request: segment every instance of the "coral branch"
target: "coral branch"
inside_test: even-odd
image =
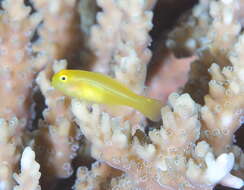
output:
[[[93,70],[105,73],[110,73],[115,65],[116,67],[115,74],[116,78],[137,91],[142,92],[144,86],[146,70],[146,65],[151,57],[151,53],[147,47],[151,40],[148,33],[152,27],[152,12],[148,8],[153,6],[147,6],[154,4],[153,1],[131,1],[125,0],[116,1],[108,0],[110,1],[99,0],[98,5],[103,8],[103,12],[99,13],[97,17],[98,23],[99,25],[92,26],[91,37],[91,47],[94,51],[97,57],[97,60]],[[105,40],[107,44],[103,44]]]
[[[41,19],[40,14],[30,14],[30,7],[25,6],[22,0],[16,1],[10,0],[6,0],[2,2],[3,9],[6,11],[0,13],[0,50],[1,54],[0,59],[0,80],[2,81],[2,85],[0,85],[0,117],[7,119],[14,117],[27,120],[30,114],[30,109],[32,101],[30,97],[31,95],[31,90],[36,73],[41,65],[37,64],[37,58],[33,57],[31,46],[31,39],[36,27],[40,23]]]
[[[37,78],[37,82],[40,87],[42,92],[46,99],[46,105],[48,106],[43,113],[45,121],[40,122],[39,129],[36,133],[36,137],[35,148],[42,167],[43,173],[48,173],[48,175],[44,176],[44,180],[48,180],[49,182],[52,178],[59,177],[66,178],[73,174],[73,170],[71,165],[71,161],[75,158],[77,150],[79,149],[79,145],[78,140],[80,140],[81,136],[77,130],[76,132],[76,126],[72,120],[72,116],[69,110],[69,106],[70,98],[65,97],[53,88],[50,83],[50,77],[52,73],[48,73],[48,69],[40,72]],[[65,61],[61,61],[55,63],[53,67],[56,72],[66,67],[67,63]]]
[[[15,190],[39,190],[41,189],[39,185],[39,180],[41,176],[41,173],[39,172],[40,166],[35,160],[35,154],[30,147],[26,147],[23,152],[22,154],[21,163],[21,172],[18,176],[15,172],[14,177],[16,181],[17,181],[19,185],[16,186],[12,189]]]
[[[120,176],[121,174],[122,173],[118,170],[114,169],[103,163],[96,162],[92,164],[92,168],[89,172],[88,169],[85,167],[79,167],[77,171],[77,178],[74,187],[75,190],[84,190],[93,189],[95,190],[110,189],[109,184],[111,179],[115,178],[116,176]]]
[[[229,181],[226,177],[233,167],[234,162],[234,158],[233,154],[222,154],[215,160],[212,150],[206,142],[203,147],[199,142],[195,149],[193,146],[199,138],[201,125],[198,119],[199,105],[195,104],[193,100],[187,94],[180,96],[176,94],[172,94],[169,99],[170,107],[166,107],[162,108],[162,117],[164,125],[159,129],[155,129],[149,133],[149,138],[137,131],[133,136],[129,123],[124,123],[115,118],[110,118],[106,113],[101,113],[97,105],[93,105],[90,111],[84,102],[72,101],[72,110],[83,133],[92,143],[92,156],[99,160],[103,160],[111,166],[127,173],[136,181],[136,186],[143,187],[143,189],[176,189],[182,187],[189,189],[212,189],[213,186],[222,181]],[[223,173],[217,176],[213,174],[212,167],[219,167],[223,169]],[[243,181],[238,178],[241,183]],[[101,127],[97,128],[98,124]]]
[[[15,172],[17,168],[17,164],[20,156],[20,145],[23,142],[19,143],[20,139],[16,137],[15,136],[15,132],[18,125],[17,120],[15,121],[8,122],[4,119],[0,119],[0,131],[1,129],[0,138],[0,148],[1,152],[0,157],[0,189],[8,190],[12,190],[14,183],[13,179],[12,178],[13,173]]]
[[[181,5],[185,2],[189,3],[195,0],[180,2],[176,0],[159,1],[155,10],[157,0],[1,0],[0,17],[0,190],[8,190],[71,189],[72,184],[75,190],[177,190],[213,190],[217,184],[232,188],[243,189],[244,167],[244,153],[240,135],[243,131],[244,115],[244,49],[243,16],[244,0],[196,0],[191,10],[187,11]],[[137,94],[162,100],[165,104],[161,109],[161,120],[157,122],[150,121],[131,107],[99,104],[65,96],[52,86],[51,79],[54,74],[64,68],[81,68],[101,73],[112,77],[122,83]],[[173,26],[174,19],[183,13],[177,25]],[[141,106],[149,112],[153,111],[142,102]],[[77,170],[75,184],[72,173]],[[160,20],[161,15],[170,15]],[[172,24],[173,30],[169,27],[168,23]]]
[[[82,36],[79,29],[79,24],[78,13],[76,9],[77,1],[75,0],[54,0],[50,1],[46,0],[33,0],[33,4],[43,17],[44,22],[38,30],[39,35],[40,37],[37,44],[35,44],[35,50],[43,52],[49,56],[53,59],[62,59],[66,58],[70,61],[74,61],[76,59],[75,56],[81,45]]]
[[[244,80],[242,72],[243,72],[244,66],[241,60],[243,59],[242,50],[241,50],[244,46],[244,37],[242,34],[232,51],[229,58],[232,63],[231,66],[224,67],[222,71],[218,65],[214,64],[210,67],[209,71],[212,77],[212,79],[209,84],[209,94],[205,98],[205,105],[202,109],[202,116],[204,124],[203,128],[205,133],[208,140],[215,150],[215,154],[220,154],[227,151],[229,147],[232,143],[233,136],[235,132],[243,123],[242,118],[243,118],[244,102]]]

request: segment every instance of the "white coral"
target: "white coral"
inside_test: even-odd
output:
[[[39,185],[39,180],[41,176],[41,173],[39,172],[40,166],[35,160],[35,154],[30,147],[26,147],[23,152],[21,160],[21,172],[19,175],[15,173],[13,176],[18,183],[19,185],[14,187],[14,190],[39,190],[41,189]]]
[[[233,168],[234,162],[234,156],[232,153],[226,154],[227,153],[221,154],[215,161],[214,155],[210,152],[206,154],[205,161],[207,165],[207,169],[205,173],[205,178],[207,182],[208,180],[210,184],[215,184],[222,180],[231,170]]]
[[[232,169],[234,165],[234,154],[232,153],[224,153],[219,156],[218,157],[215,161],[213,155],[214,154],[208,153],[205,159],[208,169],[206,170],[205,177],[207,180],[213,184],[215,184],[219,183],[225,186],[227,186],[233,188],[238,188],[238,189],[242,188],[244,184],[243,180],[237,177],[230,174],[230,172]]]
[[[203,160],[206,165],[206,169],[204,170],[201,169],[200,165],[195,163],[192,158],[188,162],[187,177],[194,181],[198,181],[199,182],[204,183],[210,186],[213,186],[219,183],[225,186],[231,187],[234,188],[239,188],[243,187],[243,180],[235,176],[234,176],[230,173],[234,166],[234,160],[235,158],[233,153],[224,153],[220,155],[215,159],[214,155],[212,151],[207,143],[203,141],[202,141],[197,144],[197,145],[195,149],[196,156],[198,156],[198,159],[203,159]]]

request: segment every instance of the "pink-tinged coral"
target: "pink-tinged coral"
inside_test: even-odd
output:
[[[205,105],[202,109],[203,128],[204,128],[203,134],[214,148],[217,155],[223,152],[227,151],[228,147],[232,144],[233,133],[241,126],[242,122],[243,112],[242,114],[243,105],[242,101],[243,97],[242,86],[242,74],[240,74],[243,66],[241,64],[242,54],[241,50],[243,46],[242,36],[238,37],[240,30],[240,25],[237,19],[233,16],[236,4],[240,3],[239,1],[232,0],[228,1],[215,1],[209,2],[208,9],[204,9],[207,14],[209,12],[209,18],[211,22],[211,26],[208,30],[208,34],[206,38],[206,43],[202,43],[201,48],[197,50],[199,53],[199,60],[192,64],[190,79],[184,90],[189,92],[195,96],[204,95],[209,91],[209,95],[203,96]],[[197,10],[201,7],[207,7],[206,2],[202,2],[193,9]],[[222,31],[222,28],[227,28],[222,36]],[[200,20],[202,16],[198,14]],[[233,97],[236,101],[232,101]],[[207,85],[209,82],[209,89]]]
[[[82,36],[79,29],[79,19],[78,11],[76,8],[78,1],[76,0],[51,0],[53,1],[45,0],[32,0],[33,4],[37,10],[43,17],[43,23],[38,29],[38,33],[40,37],[34,47],[36,51],[39,51],[45,53],[53,59],[61,59],[65,58],[72,61],[77,60],[76,55],[81,45]]]
[[[76,136],[80,137],[72,118],[69,108],[69,103],[70,99],[64,96],[52,87],[50,83],[50,79],[54,72],[66,68],[67,64],[65,61],[55,62],[56,59],[67,58],[71,63],[80,59],[75,56],[81,45],[82,36],[80,32],[78,11],[76,8],[78,1],[56,0],[52,1],[44,0],[46,1],[35,0],[33,3],[36,9],[39,11],[43,18],[43,24],[38,29],[39,38],[34,47],[36,52],[41,52],[49,58],[46,62],[47,66],[43,71],[39,73],[36,81],[44,97],[47,108],[43,111],[44,121],[39,123],[39,128],[35,135],[35,149],[41,165],[41,171],[48,174],[41,177],[45,184],[52,183],[55,178],[66,178],[72,175],[73,171],[71,162],[76,157],[76,153],[79,148],[79,144]],[[46,156],[40,156],[44,154]]]
[[[206,36],[206,34],[209,28],[208,25],[210,21],[210,16],[208,11],[209,7],[209,0],[200,0],[198,4],[188,13],[182,17],[179,21],[179,25],[174,28],[168,35],[168,39],[166,41],[166,46],[169,48],[174,49],[174,51],[178,54],[192,54],[196,49],[201,47],[203,42],[204,43],[207,41]]]
[[[183,17],[179,27],[177,27],[169,34],[169,38],[166,44],[168,47],[176,50],[176,52],[190,52],[192,53],[196,50],[201,52],[206,49],[210,49],[211,53],[217,57],[217,54],[220,54],[220,60],[223,56],[221,55],[224,54],[231,48],[231,44],[235,43],[236,39],[236,35],[240,32],[241,26],[237,19],[234,19],[235,8],[240,4],[239,0],[224,1],[220,1],[202,0],[192,10],[192,15]],[[225,28],[225,32],[223,34],[223,28]]]
[[[0,131],[1,129],[0,138],[0,151],[1,149],[0,158],[0,189],[9,190],[11,190],[14,184],[13,178],[12,177],[13,173],[17,170],[17,166],[20,155],[20,146],[21,142],[20,139],[15,136],[15,131],[17,130],[18,124],[16,121],[9,121],[9,122],[3,119],[0,119]]]
[[[153,61],[154,67],[150,72],[148,82],[146,83],[148,87],[147,88],[146,90],[148,95],[151,97],[161,100],[162,102],[166,102],[169,95],[169,94],[178,90],[182,89],[187,81],[188,77],[188,73],[190,69],[190,65],[196,58],[197,60],[196,56],[193,56],[185,58],[177,58],[172,54],[174,53],[169,53],[165,55],[163,60],[158,60],[154,62]]]
[[[91,33],[90,46],[97,58],[93,70],[109,74],[114,71],[112,67],[119,67],[119,71],[115,72],[116,78],[120,80],[128,85],[137,89],[136,82],[137,84],[140,79],[142,84],[145,79],[145,67],[150,58],[151,54],[147,47],[151,40],[148,34],[149,31],[152,27],[151,18],[152,20],[152,13],[150,10],[155,1],[121,1],[123,0],[116,1],[108,0],[110,1],[99,0],[97,2],[99,7],[101,7],[103,11],[97,14],[97,22],[99,23],[91,28]],[[139,72],[137,77],[142,77],[136,79],[137,81],[132,80],[136,71],[132,70],[130,75],[126,65],[131,64],[135,65],[137,71]],[[131,81],[126,81],[123,73],[127,74]]]
[[[115,118],[111,119],[96,106],[94,105],[90,112],[84,103],[74,102],[72,108],[73,112],[77,118],[77,122],[85,136],[91,141],[92,147],[92,156],[99,160],[103,160],[111,166],[121,170],[133,177],[137,184],[135,185],[147,189],[175,189],[183,187],[187,189],[211,189],[218,183],[236,188],[240,188],[244,185],[241,179],[230,174],[230,172],[234,166],[234,154],[230,153],[228,149],[223,148],[227,145],[231,146],[232,142],[233,134],[240,125],[231,120],[228,124],[229,132],[225,139],[222,134],[217,134],[218,138],[208,136],[204,136],[207,127],[216,130],[223,127],[217,123],[219,115],[214,114],[210,115],[211,112],[203,112],[206,108],[212,106],[207,99],[215,94],[215,90],[219,91],[217,87],[211,88],[211,80],[209,95],[205,96],[205,106],[201,106],[196,104],[184,94],[180,97],[177,95],[170,96],[169,103],[173,111],[166,107],[162,109],[162,114],[163,126],[159,129],[149,132],[149,138],[145,135],[139,135],[131,129],[130,125],[121,120]],[[190,45],[193,54],[197,47],[197,53],[201,53],[198,61],[194,62],[191,68],[190,81],[195,82],[195,86],[188,82],[185,90],[191,92],[199,88],[205,87],[204,93],[195,93],[199,98],[203,98],[208,92],[208,83],[211,77],[219,77],[220,74],[215,73],[211,76],[207,74],[208,69],[215,60],[222,67],[231,63],[228,54],[237,40],[240,30],[240,26],[236,20],[232,20],[233,8],[235,2],[231,3],[223,1],[210,3],[202,1],[198,8],[203,5],[206,7],[203,9],[207,14],[207,18],[211,24],[210,29],[207,22],[200,22],[200,30],[205,28],[208,35],[205,41],[199,41],[199,47]],[[228,31],[225,36],[216,35],[215,32],[221,32],[220,27],[224,27],[228,26]],[[192,115],[186,113],[196,113],[195,122],[188,117]],[[98,133],[96,126],[100,123],[102,133]],[[212,141],[223,142],[219,139],[225,140],[220,146]],[[158,166],[157,157],[161,159],[161,165]],[[198,150],[203,151],[200,155],[196,155]],[[240,101],[236,99],[237,104],[241,107]],[[222,170],[221,175],[214,172]],[[221,105],[226,106],[224,102],[220,102]],[[94,137],[93,130],[97,132]],[[133,68],[133,63],[128,66]],[[223,119],[228,119],[228,117],[223,116]],[[226,95],[222,91],[220,95]],[[120,130],[116,126],[121,125]],[[158,136],[162,138],[157,141]],[[196,12],[196,16],[201,16]],[[219,98],[214,101],[220,101]],[[159,167],[161,171],[156,170]],[[197,35],[193,29],[193,33]],[[170,171],[171,175],[167,173]]]
[[[176,25],[171,28],[157,29],[151,33],[158,38],[152,38],[149,34],[154,25],[152,21],[155,12],[160,11],[167,13],[167,7],[161,6],[154,10],[156,0],[34,0],[25,1],[2,0],[1,4],[0,21],[0,77],[1,81],[0,94],[0,190],[72,189],[81,190],[133,190],[137,189],[148,190],[212,190],[219,184],[228,187],[239,189],[243,188],[244,168],[244,154],[234,133],[239,133],[243,123],[244,111],[244,77],[243,52],[244,48],[243,19],[243,0],[201,0],[190,10],[185,13]],[[161,110],[161,122],[149,122],[143,115],[131,108],[96,104],[65,96],[51,85],[50,80],[54,73],[66,68],[87,68],[109,75],[119,81],[138,94],[156,97],[165,103]],[[180,3],[176,0],[165,0],[159,4],[179,7]],[[161,19],[155,18],[156,27],[165,25],[158,23]],[[170,34],[162,33],[155,35],[155,31],[166,31]],[[75,183],[71,176],[77,169]]]
[[[92,142],[91,152],[93,157],[106,163],[115,168],[122,170],[132,177],[136,181],[135,185],[145,189],[175,189],[183,187],[187,189],[211,189],[218,183],[227,184],[232,187],[242,188],[243,182],[240,178],[232,176],[230,172],[234,164],[234,156],[231,152],[222,154],[217,158],[215,158],[211,148],[206,142],[202,141],[197,143],[200,137],[201,124],[198,118],[200,106],[196,104],[187,94],[180,96],[176,94],[172,94],[169,99],[169,106],[162,108],[162,117],[164,125],[159,129],[155,129],[149,133],[149,137],[141,135],[137,132],[133,135],[129,122],[122,123],[118,118],[110,118],[108,114],[102,113],[98,106],[94,105],[91,111],[84,102],[72,101],[72,109],[74,114],[83,134]],[[236,179],[236,183],[231,184],[227,183],[230,178]],[[222,173],[213,173],[221,169]],[[95,127],[99,124],[100,126],[99,130]],[[197,146],[194,147],[195,142]]]
[[[39,128],[35,134],[35,149],[37,153],[38,159],[42,167],[41,170],[44,173],[48,174],[42,178],[47,184],[47,181],[52,182],[53,178],[66,178],[71,176],[73,172],[73,169],[71,164],[72,160],[76,157],[78,148],[80,147],[79,142],[81,137],[80,132],[76,130],[75,122],[74,124],[71,113],[69,109],[70,98],[64,96],[59,92],[52,87],[50,83],[50,78],[53,73],[66,68],[67,64],[65,61],[62,61],[54,63],[53,68],[54,71],[50,71],[49,69],[45,69],[44,71],[40,72],[37,78],[37,83],[39,86],[43,95],[45,96],[45,101],[47,108],[43,111],[44,121],[39,122]]]
[[[111,189],[112,185],[112,180],[116,178],[121,176],[122,172],[111,167],[104,163],[98,162],[98,161],[94,163],[93,162],[91,170],[87,170],[89,169],[86,167],[79,167],[77,170],[77,178],[74,187],[75,190],[85,190],[92,189],[96,190],[105,189]]]
[[[227,151],[228,147],[232,144],[233,139],[233,135],[238,128],[243,124],[243,117],[244,101],[243,103],[244,92],[243,88],[244,84],[243,71],[244,73],[244,66],[242,62],[244,56],[242,50],[244,47],[244,36],[241,35],[238,41],[232,49],[229,58],[232,64],[223,68],[222,71],[218,65],[214,63],[209,69],[212,79],[209,83],[209,95],[205,96],[205,105],[202,109],[202,118],[204,122],[204,132],[206,137],[214,148],[216,155]]]
[[[89,41],[90,47],[96,57],[96,59],[91,67],[92,70],[112,75],[118,80],[138,93],[144,94],[144,85],[146,77],[146,72],[147,64],[152,56],[148,46],[151,41],[151,39],[148,33],[152,27],[152,12],[149,10],[154,6],[155,1],[112,1],[107,1],[101,0],[97,2],[98,6],[102,8],[102,12],[97,13],[97,24],[91,28],[91,36]],[[137,123],[143,120],[141,116],[133,110],[124,108],[115,108],[107,107],[103,109],[115,116],[121,116],[126,120],[130,119]]]
[[[188,17],[185,21],[170,34],[170,43],[165,43],[171,48],[175,51],[189,52],[197,54],[199,58],[198,60],[191,64],[191,67],[188,81],[184,88],[184,91],[190,93],[195,100],[203,105],[203,98],[208,92],[208,83],[211,78],[208,72],[209,68],[213,62],[216,62],[221,68],[230,64],[229,55],[230,51],[234,45],[237,41],[237,37],[240,33],[241,28],[240,24],[234,16],[235,6],[240,2],[235,0],[229,1],[199,1],[201,2],[192,9],[193,16]],[[191,31],[188,35],[182,36],[184,38],[179,38],[178,36],[185,32],[185,28]],[[221,36],[222,28],[227,28],[223,35]],[[180,50],[175,46],[171,44],[180,44]],[[188,43],[190,39],[191,43]],[[204,32],[199,32],[199,30]],[[186,25],[185,27],[184,22]]]
[[[23,146],[23,139],[27,137],[27,134],[24,134],[25,128],[31,121],[35,115],[32,111],[33,106],[32,93],[32,89],[36,74],[44,65],[42,61],[46,58],[39,56],[33,56],[31,40],[33,34],[41,20],[39,13],[30,14],[31,8],[24,5],[23,0],[17,1],[7,0],[2,2],[2,6],[3,10],[0,14],[0,78],[1,82],[0,89],[0,132],[1,136],[0,143],[1,150],[0,157],[0,168],[1,172],[0,177],[0,188],[6,190],[12,190],[14,183],[12,176],[18,167],[19,154]]]
[[[13,116],[26,122],[30,115],[30,108],[32,103],[31,94],[31,89],[33,86],[34,79],[41,66],[38,61],[38,58],[33,56],[31,45],[31,39],[34,32],[41,19],[40,15],[38,13],[34,14],[30,14],[30,7],[25,6],[22,0],[16,2],[12,0],[7,0],[2,2],[2,6],[4,10],[0,14],[0,54],[1,52],[0,61],[0,79],[3,85],[0,85],[0,117],[7,119],[11,119]]]

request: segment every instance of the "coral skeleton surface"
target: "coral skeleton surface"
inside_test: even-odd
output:
[[[244,0],[112,0],[0,0],[0,134],[0,190],[64,190],[68,189],[81,190],[195,190],[244,189],[244,155],[243,150],[244,100]],[[161,110],[157,111],[161,121],[154,122],[132,107],[112,105],[107,102],[100,104],[70,97],[52,86],[52,76],[64,69],[77,69],[98,72],[111,77],[139,95],[158,99],[162,104]],[[144,110],[149,111],[145,105]]]

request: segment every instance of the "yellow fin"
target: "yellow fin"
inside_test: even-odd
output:
[[[140,97],[138,103],[137,102],[135,106],[132,106],[143,114],[148,118],[153,121],[159,121],[161,118],[161,113],[162,103],[158,100],[153,99],[141,96]]]

